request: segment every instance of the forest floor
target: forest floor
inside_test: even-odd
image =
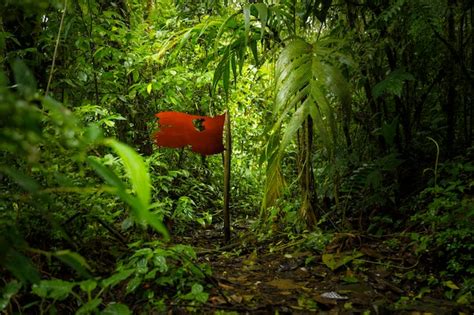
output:
[[[303,248],[301,239],[288,240],[284,234],[259,241],[255,235],[248,230],[248,224],[243,221],[234,225],[233,239],[228,245],[223,244],[221,229],[212,228],[194,230],[191,235],[185,236],[179,241],[195,246],[200,262],[210,263],[213,274],[209,301],[199,308],[196,313],[243,314],[305,314],[309,313],[328,314],[474,314],[474,308],[470,306],[462,306],[444,296],[443,290],[438,290],[426,285],[426,281],[418,280],[429,274],[430,267],[415,259],[407,244],[401,244],[398,249],[389,248],[383,239],[348,233],[337,234],[322,254]],[[189,309],[176,306],[173,313],[188,313]]]

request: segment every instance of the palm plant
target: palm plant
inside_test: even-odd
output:
[[[273,114],[275,118],[275,122],[270,132],[270,138],[266,149],[267,175],[263,208],[270,206],[280,194],[284,182],[281,174],[281,161],[288,146],[296,137],[298,141],[298,174],[301,190],[301,200],[300,215],[311,228],[316,222],[320,215],[317,209],[317,199],[314,180],[312,160],[313,132],[314,130],[329,154],[330,162],[335,162],[335,149],[338,137],[338,130],[336,122],[337,104],[341,105],[340,109],[342,116],[347,118],[350,114],[350,95],[348,85],[339,70],[333,65],[335,56],[340,54],[332,47],[336,42],[329,39],[324,39],[311,44],[302,39],[297,38],[288,43],[281,53],[276,63],[275,77],[276,81]]]

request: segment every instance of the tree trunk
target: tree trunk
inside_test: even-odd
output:
[[[308,227],[310,228],[315,226],[320,215],[317,210],[317,197],[311,157],[313,138],[313,123],[312,119],[309,115],[298,134],[299,138],[298,145],[298,164],[299,180],[301,192],[301,202],[300,215],[305,220]]]

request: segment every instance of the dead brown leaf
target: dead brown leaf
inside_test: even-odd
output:
[[[276,287],[281,290],[285,290],[298,289],[302,287],[302,286],[296,283],[291,279],[274,279],[266,284]]]

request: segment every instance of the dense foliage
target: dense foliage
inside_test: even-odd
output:
[[[195,249],[176,240],[179,235],[211,225],[221,229],[223,171],[221,156],[202,157],[187,150],[157,149],[151,137],[157,126],[154,113],[170,110],[210,116],[230,111],[233,141],[231,204],[232,216],[250,221],[255,238],[268,239],[284,233],[289,241],[302,236],[305,248],[320,252],[336,232],[386,237],[386,245],[413,254],[417,266],[429,268],[424,275],[406,275],[461,305],[472,303],[474,286],[474,194],[473,99],[474,65],[473,2],[466,0],[400,0],[228,1],[135,0],[113,1],[88,0],[5,0],[0,6],[0,310],[10,313],[118,313],[165,311],[173,300],[193,307],[208,301],[208,290],[213,283],[209,266],[198,261]]]

